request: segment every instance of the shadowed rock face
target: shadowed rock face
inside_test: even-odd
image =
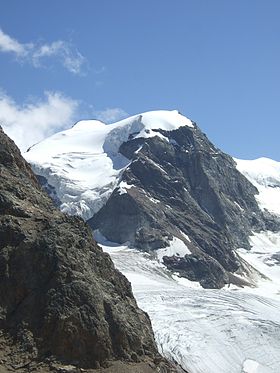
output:
[[[121,179],[131,186],[126,193],[122,193],[116,188],[106,204],[89,222],[93,229],[99,229],[106,238],[112,241],[122,243],[129,241],[140,249],[148,251],[167,246],[171,236],[176,236],[185,242],[193,254],[182,257],[163,258],[166,265],[189,279],[199,281],[206,288],[221,287],[234,278],[231,274],[238,270],[241,265],[233,250],[239,247],[249,248],[248,236],[252,230],[264,229],[272,225],[273,219],[263,215],[258,206],[254,196],[259,192],[237,169],[233,159],[215,147],[194,123],[194,128],[185,126],[173,131],[156,130],[167,138],[167,140],[157,137],[145,139],[133,138],[122,144],[119,152],[133,161],[123,174]],[[187,241],[184,235],[188,236],[192,242]]]
[[[30,354],[31,358],[42,359],[52,356],[67,362],[71,362],[83,367],[97,367],[107,361],[117,359],[140,361],[148,356],[152,358],[158,355],[148,316],[138,308],[133,297],[130,284],[124,276],[114,268],[112,261],[95,243],[90,229],[80,218],[66,216],[57,210],[47,195],[41,190],[31,169],[21,156],[15,144],[0,130],[0,308],[0,328],[20,344],[22,349]]]

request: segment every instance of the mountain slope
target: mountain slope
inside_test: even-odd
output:
[[[249,237],[252,230],[258,231],[269,228],[277,229],[279,225],[272,216],[259,208],[255,198],[259,191],[236,168],[235,161],[215,147],[199,129],[195,124],[175,111],[160,111],[141,114],[111,125],[107,125],[94,121],[83,121],[78,123],[71,129],[55,135],[31,148],[25,155],[36,173],[44,179],[45,186],[53,192],[55,190],[57,201],[61,201],[60,209],[69,213],[78,214],[89,220],[90,225],[108,239],[121,244],[129,240],[131,246],[147,251],[154,251],[168,268],[191,280],[198,281],[206,288],[221,287],[229,283],[243,283],[233,274],[244,272],[243,262],[234,251],[239,247],[250,248]],[[183,250],[178,250],[178,244],[173,250],[167,249],[168,255],[162,254],[164,248],[170,248],[176,241]]]
[[[34,364],[52,357],[64,363],[72,363],[81,367],[97,368],[112,360],[137,361],[141,362],[152,361],[154,357],[160,362],[148,316],[138,308],[132,293],[130,284],[126,279],[114,266],[108,254],[104,254],[92,238],[91,231],[81,218],[66,216],[54,207],[50,199],[41,189],[30,167],[22,157],[16,146],[0,129],[0,173],[1,177],[0,190],[0,315],[1,369],[21,371],[25,368],[29,371]],[[160,364],[168,371],[173,371],[163,360],[154,370],[161,369]],[[10,340],[10,351],[6,342]]]
[[[265,158],[260,158],[253,160],[246,160],[234,159],[237,163],[237,169],[257,188],[259,193],[256,197],[258,203],[261,209],[270,211],[272,213],[280,216],[280,162],[275,161],[271,159]]]

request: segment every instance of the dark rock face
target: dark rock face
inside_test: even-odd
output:
[[[23,350],[28,352],[32,359],[44,359],[52,355],[66,362],[71,362],[83,367],[98,367],[107,361],[117,359],[142,361],[146,358],[158,356],[148,316],[138,308],[132,293],[130,284],[124,276],[114,268],[112,261],[94,242],[91,231],[80,218],[66,216],[56,209],[49,198],[41,189],[29,166],[21,156],[19,151],[12,141],[0,129],[0,314],[0,328],[22,346]]]
[[[166,137],[166,140],[156,136],[146,139],[131,139],[121,145],[119,152],[133,161],[123,174],[121,179],[131,186],[123,195],[116,188],[106,204],[89,222],[93,229],[99,229],[109,240],[121,243],[128,241],[140,249],[148,251],[167,246],[173,235],[184,241],[192,252],[193,256],[165,258],[165,264],[189,279],[199,281],[205,287],[220,287],[229,282],[228,274],[236,271],[241,265],[233,250],[239,247],[249,248],[248,236],[252,230],[265,229],[267,225],[273,226],[273,218],[266,216],[260,211],[254,196],[259,191],[236,169],[234,159],[217,149],[194,123],[194,128],[185,126],[173,131],[156,130]],[[186,241],[185,234],[189,237],[192,243]]]
[[[163,261],[167,268],[175,271],[180,274],[184,277],[185,273],[189,274],[188,275],[188,279],[195,281],[199,281],[201,285],[205,288],[222,288],[225,284],[229,282],[229,277],[227,273],[219,263],[214,259],[209,256],[205,255],[202,260],[201,256],[197,255],[188,255],[183,258],[174,257],[163,257]]]
[[[39,183],[43,189],[51,198],[55,206],[59,207],[61,206],[61,202],[58,197],[55,188],[51,185],[50,185],[45,177],[40,175],[36,175],[36,177]]]

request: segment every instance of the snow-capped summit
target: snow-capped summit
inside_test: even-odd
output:
[[[114,140],[118,137],[118,142],[111,145],[120,147],[121,143],[127,141],[130,136],[134,138],[144,138],[156,136],[161,136],[158,130],[171,131],[183,126],[193,127],[192,121],[179,113],[177,110],[170,111],[162,110],[152,111],[132,116],[126,119],[111,124],[107,124],[98,120],[84,120],[77,122],[72,128],[60,132],[44,140],[30,148],[25,156],[34,158],[39,155],[47,159],[51,156],[65,152],[81,151],[103,152],[103,146],[105,141]],[[59,146],[56,145],[59,141]]]
[[[61,210],[67,213],[80,215],[86,220],[93,216],[107,200],[113,190],[117,186],[122,171],[131,162],[118,152],[120,145],[132,138],[147,138],[155,136],[164,137],[158,130],[168,131],[175,130],[182,126],[194,127],[192,122],[177,111],[167,111],[161,110],[139,114],[109,125],[96,120],[84,120],[77,123],[71,128],[56,134],[31,147],[24,155],[27,161],[31,163],[36,174],[46,178],[46,182],[55,188],[57,194],[56,198],[61,201]]]

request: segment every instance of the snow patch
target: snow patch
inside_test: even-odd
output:
[[[234,204],[238,207],[240,211],[244,211],[244,209],[235,201],[234,200]]]
[[[161,166],[151,159],[148,159],[147,161],[152,164],[157,168],[163,173],[166,175],[168,175],[168,174]]]
[[[170,246],[160,249],[157,250],[157,256],[160,262],[163,262],[163,257],[166,256],[170,257],[172,256],[185,257],[185,255],[187,255],[191,254],[191,252],[183,241],[176,237],[172,237],[174,238],[170,241]]]
[[[245,362],[243,364],[243,371],[241,372],[246,373],[257,373],[258,367],[259,367],[259,363],[255,362],[257,361],[251,360],[245,360]]]
[[[266,367],[258,363],[257,361],[248,359],[246,360],[245,360],[243,364],[243,368],[242,373],[269,373],[274,372],[268,367]]]
[[[180,230],[181,235],[189,242],[191,242],[191,241],[188,235],[181,231]]]
[[[156,204],[161,203],[161,201],[152,197],[149,197],[150,201]]]
[[[131,183],[130,185],[123,181],[122,180],[118,186],[118,192],[120,195],[125,194],[128,192],[126,191],[134,186]]]
[[[252,246],[250,250],[241,249],[237,250],[238,254],[248,263],[264,275],[266,278],[258,278],[258,287],[247,290],[253,293],[268,297],[276,297],[280,299],[280,232],[263,231],[265,232],[253,233],[249,240]]]

